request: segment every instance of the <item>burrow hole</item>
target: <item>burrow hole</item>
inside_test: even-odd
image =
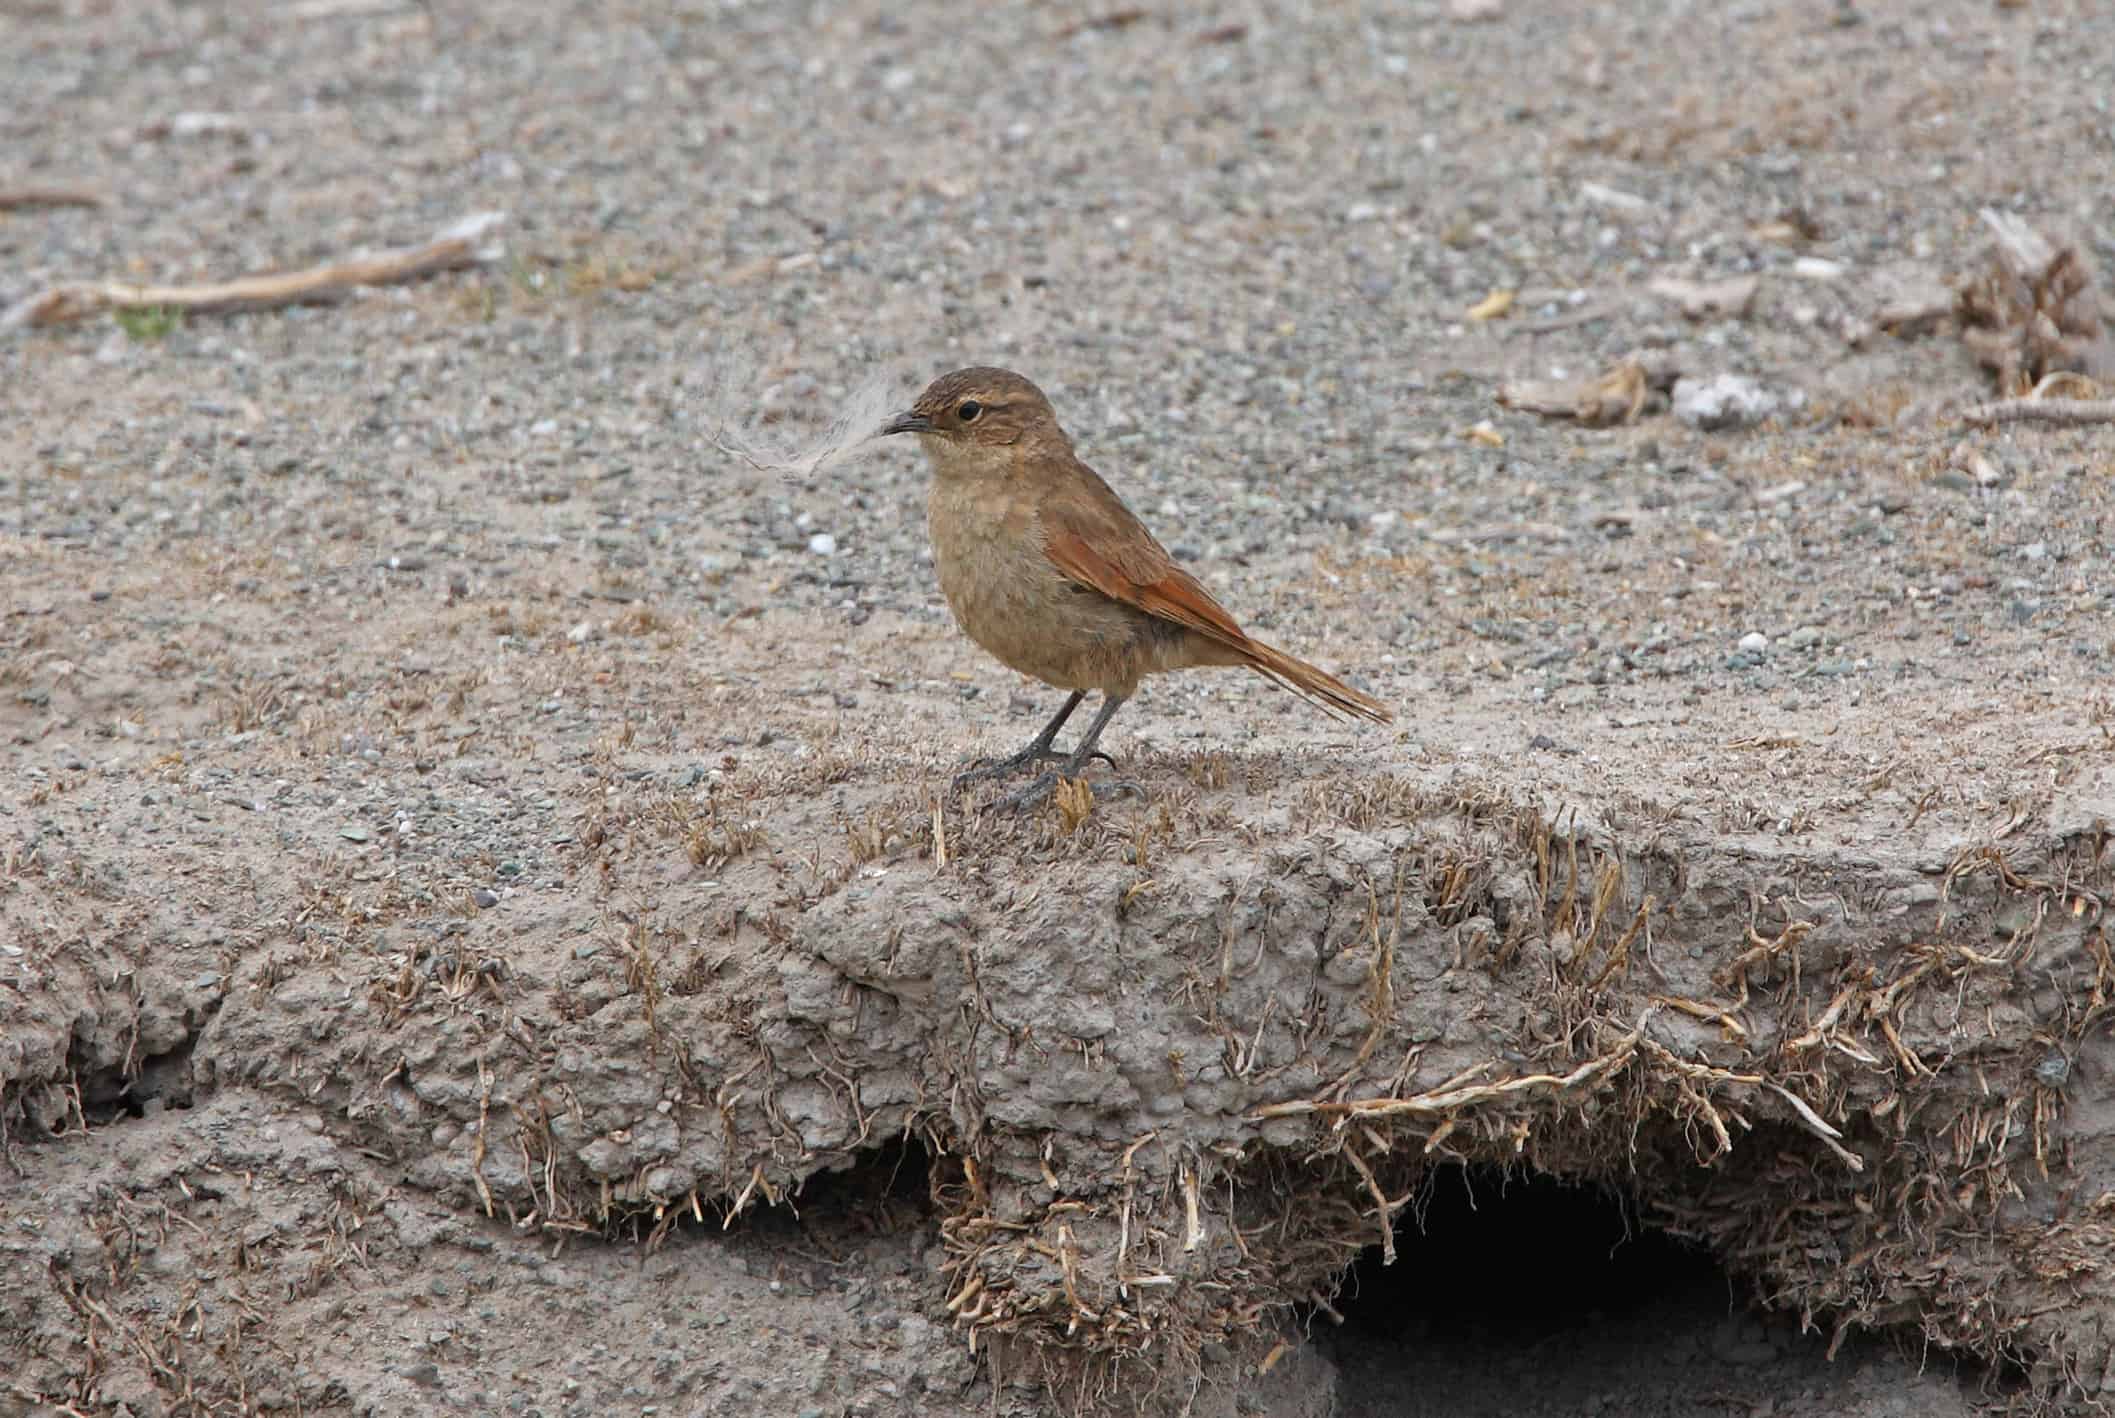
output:
[[[1831,1362],[1826,1333],[1801,1332],[1795,1316],[1764,1310],[1749,1283],[1729,1273],[1708,1251],[1642,1223],[1635,1199],[1615,1190],[1532,1174],[1451,1165],[1434,1170],[1420,1199],[1398,1220],[1395,1264],[1385,1266],[1377,1243],[1362,1254],[1335,1301],[1342,1325],[1317,1312],[1310,1331],[1338,1370],[1336,1418],[1499,1415],[1739,1412],[1741,1403],[1780,1405],[1776,1411],[1835,1411],[1863,1385],[1899,1383],[1887,1366],[1913,1376],[1919,1365],[1882,1340],[1847,1342]],[[1952,1383],[1956,1367],[1942,1355],[1934,1366]]]

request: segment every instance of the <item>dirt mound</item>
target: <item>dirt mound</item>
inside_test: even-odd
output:
[[[1206,1352],[1264,1363],[1300,1306],[1323,1306],[1360,1248],[1382,1244],[1433,1166],[1467,1162],[1624,1187],[1650,1225],[1699,1242],[1778,1305],[1831,1332],[1910,1325],[1941,1346],[2022,1366],[2049,1397],[2090,1388],[2110,1357],[2095,1325],[2104,1121],[2079,1095],[2107,1066],[2099,1024],[2115,981],[2103,912],[2115,875],[2106,835],[2115,804],[2071,794],[1981,842],[1942,846],[1848,814],[1812,829],[1839,844],[1817,854],[1631,801],[1598,818],[1493,789],[1430,788],[1386,777],[1322,782],[1253,800],[1191,788],[1144,809],[1104,807],[1078,829],[939,817],[944,863],[929,825],[821,882],[798,915],[744,911],[774,873],[759,864],[665,882],[623,937],[525,957],[432,948],[387,978],[270,964],[241,975],[195,1046],[200,1087],[257,1089],[314,1107],[360,1150],[394,1159],[412,1184],[540,1234],[625,1230],[657,1243],[676,1226],[797,1197],[804,1185],[905,1137],[930,1150],[949,1313],[977,1348],[996,1340],[1071,1395],[1135,1397],[1144,1375],[1189,1383]]]

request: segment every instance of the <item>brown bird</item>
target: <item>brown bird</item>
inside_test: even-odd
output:
[[[917,433],[936,474],[929,498],[929,527],[941,588],[962,631],[1005,664],[1071,695],[1023,751],[960,774],[957,785],[1052,760],[1074,779],[1095,756],[1099,736],[1145,675],[1195,667],[1244,665],[1328,711],[1389,723],[1393,714],[1382,704],[1314,666],[1249,637],[1195,577],[1181,568],[1103,479],[1077,457],[1046,396],[1026,378],[1004,369],[974,366],[943,375],[879,433]],[[1088,731],[1068,756],[1051,745],[1088,690],[1101,690],[1103,702]],[[1009,800],[1016,805],[1037,800],[1054,788],[1059,773],[1050,771]]]

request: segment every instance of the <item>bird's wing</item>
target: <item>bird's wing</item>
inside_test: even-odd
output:
[[[1080,478],[1066,479],[1061,491],[1045,497],[1040,508],[1047,557],[1066,578],[1116,600],[1240,650],[1252,644],[1235,620],[1191,574],[1181,568],[1106,483],[1085,464],[1075,462]]]
[[[1250,668],[1332,714],[1348,714],[1387,724],[1393,717],[1385,705],[1316,667],[1249,637],[1194,577],[1180,567],[1098,475],[1075,459],[1078,476],[1063,478],[1057,490],[1045,495],[1039,507],[1046,554],[1057,570],[1072,582],[1229,647]]]

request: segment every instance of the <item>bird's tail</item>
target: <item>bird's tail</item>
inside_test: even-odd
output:
[[[1392,723],[1393,714],[1386,706],[1315,666],[1259,641],[1249,639],[1242,648],[1245,652],[1244,662],[1252,669],[1333,715],[1341,713],[1379,723]]]

